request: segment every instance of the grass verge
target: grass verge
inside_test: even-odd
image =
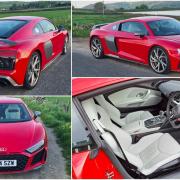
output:
[[[20,12],[4,13],[0,13],[0,18],[4,17],[15,16],[36,16],[45,17],[49,19],[57,26],[62,25],[69,30],[71,29],[71,9],[69,8],[70,9],[56,10],[52,10],[54,11],[50,10],[44,11],[45,10],[40,11],[36,11]]]
[[[72,33],[73,37],[89,37],[90,32],[93,26],[93,25],[105,23],[109,23],[114,22],[120,20],[126,19],[136,16],[131,14],[126,13],[116,14],[110,15],[112,14],[104,15],[104,16],[101,14],[83,13],[85,14],[79,13],[73,13],[72,22],[73,20],[72,29]]]
[[[70,176],[71,172],[71,106],[70,101],[71,103],[71,98],[69,97],[43,97],[43,101],[41,98],[33,97],[23,97],[24,102],[25,102],[32,111],[41,111],[41,118],[45,125],[48,127],[53,129],[55,134],[57,138],[57,143],[61,146],[63,150],[62,152],[64,157],[66,161],[66,171],[69,176]]]

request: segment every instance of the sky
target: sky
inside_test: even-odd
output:
[[[87,5],[97,3],[95,2],[103,1],[101,0],[94,0],[88,1],[90,0],[72,0],[72,5],[77,8],[81,8]],[[109,3],[120,2],[129,2],[144,1],[150,1],[148,0],[105,0],[105,4]],[[164,0],[150,0],[153,1],[166,1]],[[168,1],[179,1],[177,0],[165,0]]]

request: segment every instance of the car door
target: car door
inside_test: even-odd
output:
[[[127,109],[128,111],[132,109],[133,110],[139,110],[144,109],[150,107],[157,106],[162,100],[161,92],[156,90],[140,87],[132,87],[125,89],[111,94],[106,97],[113,105],[122,111]]]
[[[43,20],[38,24],[40,24],[44,32],[44,46],[46,57],[48,61],[54,58],[60,51],[61,48],[62,50],[62,43],[59,42],[63,41],[61,39],[63,35],[62,36],[62,32],[57,31],[59,30],[49,21],[47,20]]]
[[[120,58],[124,58],[126,59],[133,60],[144,63],[146,60],[147,62],[149,48],[148,47],[148,32],[144,24],[140,22],[128,21],[129,22],[124,22],[119,25],[119,28],[116,34],[116,42],[118,49],[118,54]]]
[[[77,110],[73,104],[72,119],[72,177],[77,179],[99,179],[118,178],[118,179],[122,178],[122,176],[117,170],[109,158],[103,150],[97,147],[97,146],[86,126]]]

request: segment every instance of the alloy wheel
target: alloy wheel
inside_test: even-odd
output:
[[[97,58],[101,57],[102,53],[102,46],[100,40],[96,38],[94,38],[91,42],[91,50],[93,55]]]
[[[67,53],[68,41],[68,37],[66,37],[65,41],[64,50],[65,55]]]
[[[35,54],[32,58],[32,60],[31,60],[28,72],[28,81],[31,87],[33,87],[37,82],[39,78],[40,72],[41,62],[40,64],[40,59],[39,55]]]
[[[151,53],[150,56],[150,62],[151,66],[153,69],[155,71],[159,73],[162,73],[166,71],[168,66],[168,58],[164,50],[158,47],[156,48],[154,48]]]

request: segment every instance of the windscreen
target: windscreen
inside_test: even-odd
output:
[[[0,20],[0,38],[4,38],[4,39],[8,38],[17,31],[21,28],[26,24],[27,24],[28,21],[22,20]]]
[[[180,35],[180,22],[174,19],[162,19],[164,20],[159,20],[148,22],[149,27],[150,27],[153,32],[155,36],[165,36]]]
[[[4,123],[9,122],[7,123],[14,122],[20,122],[27,121],[31,120],[31,119],[30,115],[28,111],[24,105],[25,104],[18,103],[20,104],[11,104],[3,103],[5,104],[0,103],[0,123]]]

